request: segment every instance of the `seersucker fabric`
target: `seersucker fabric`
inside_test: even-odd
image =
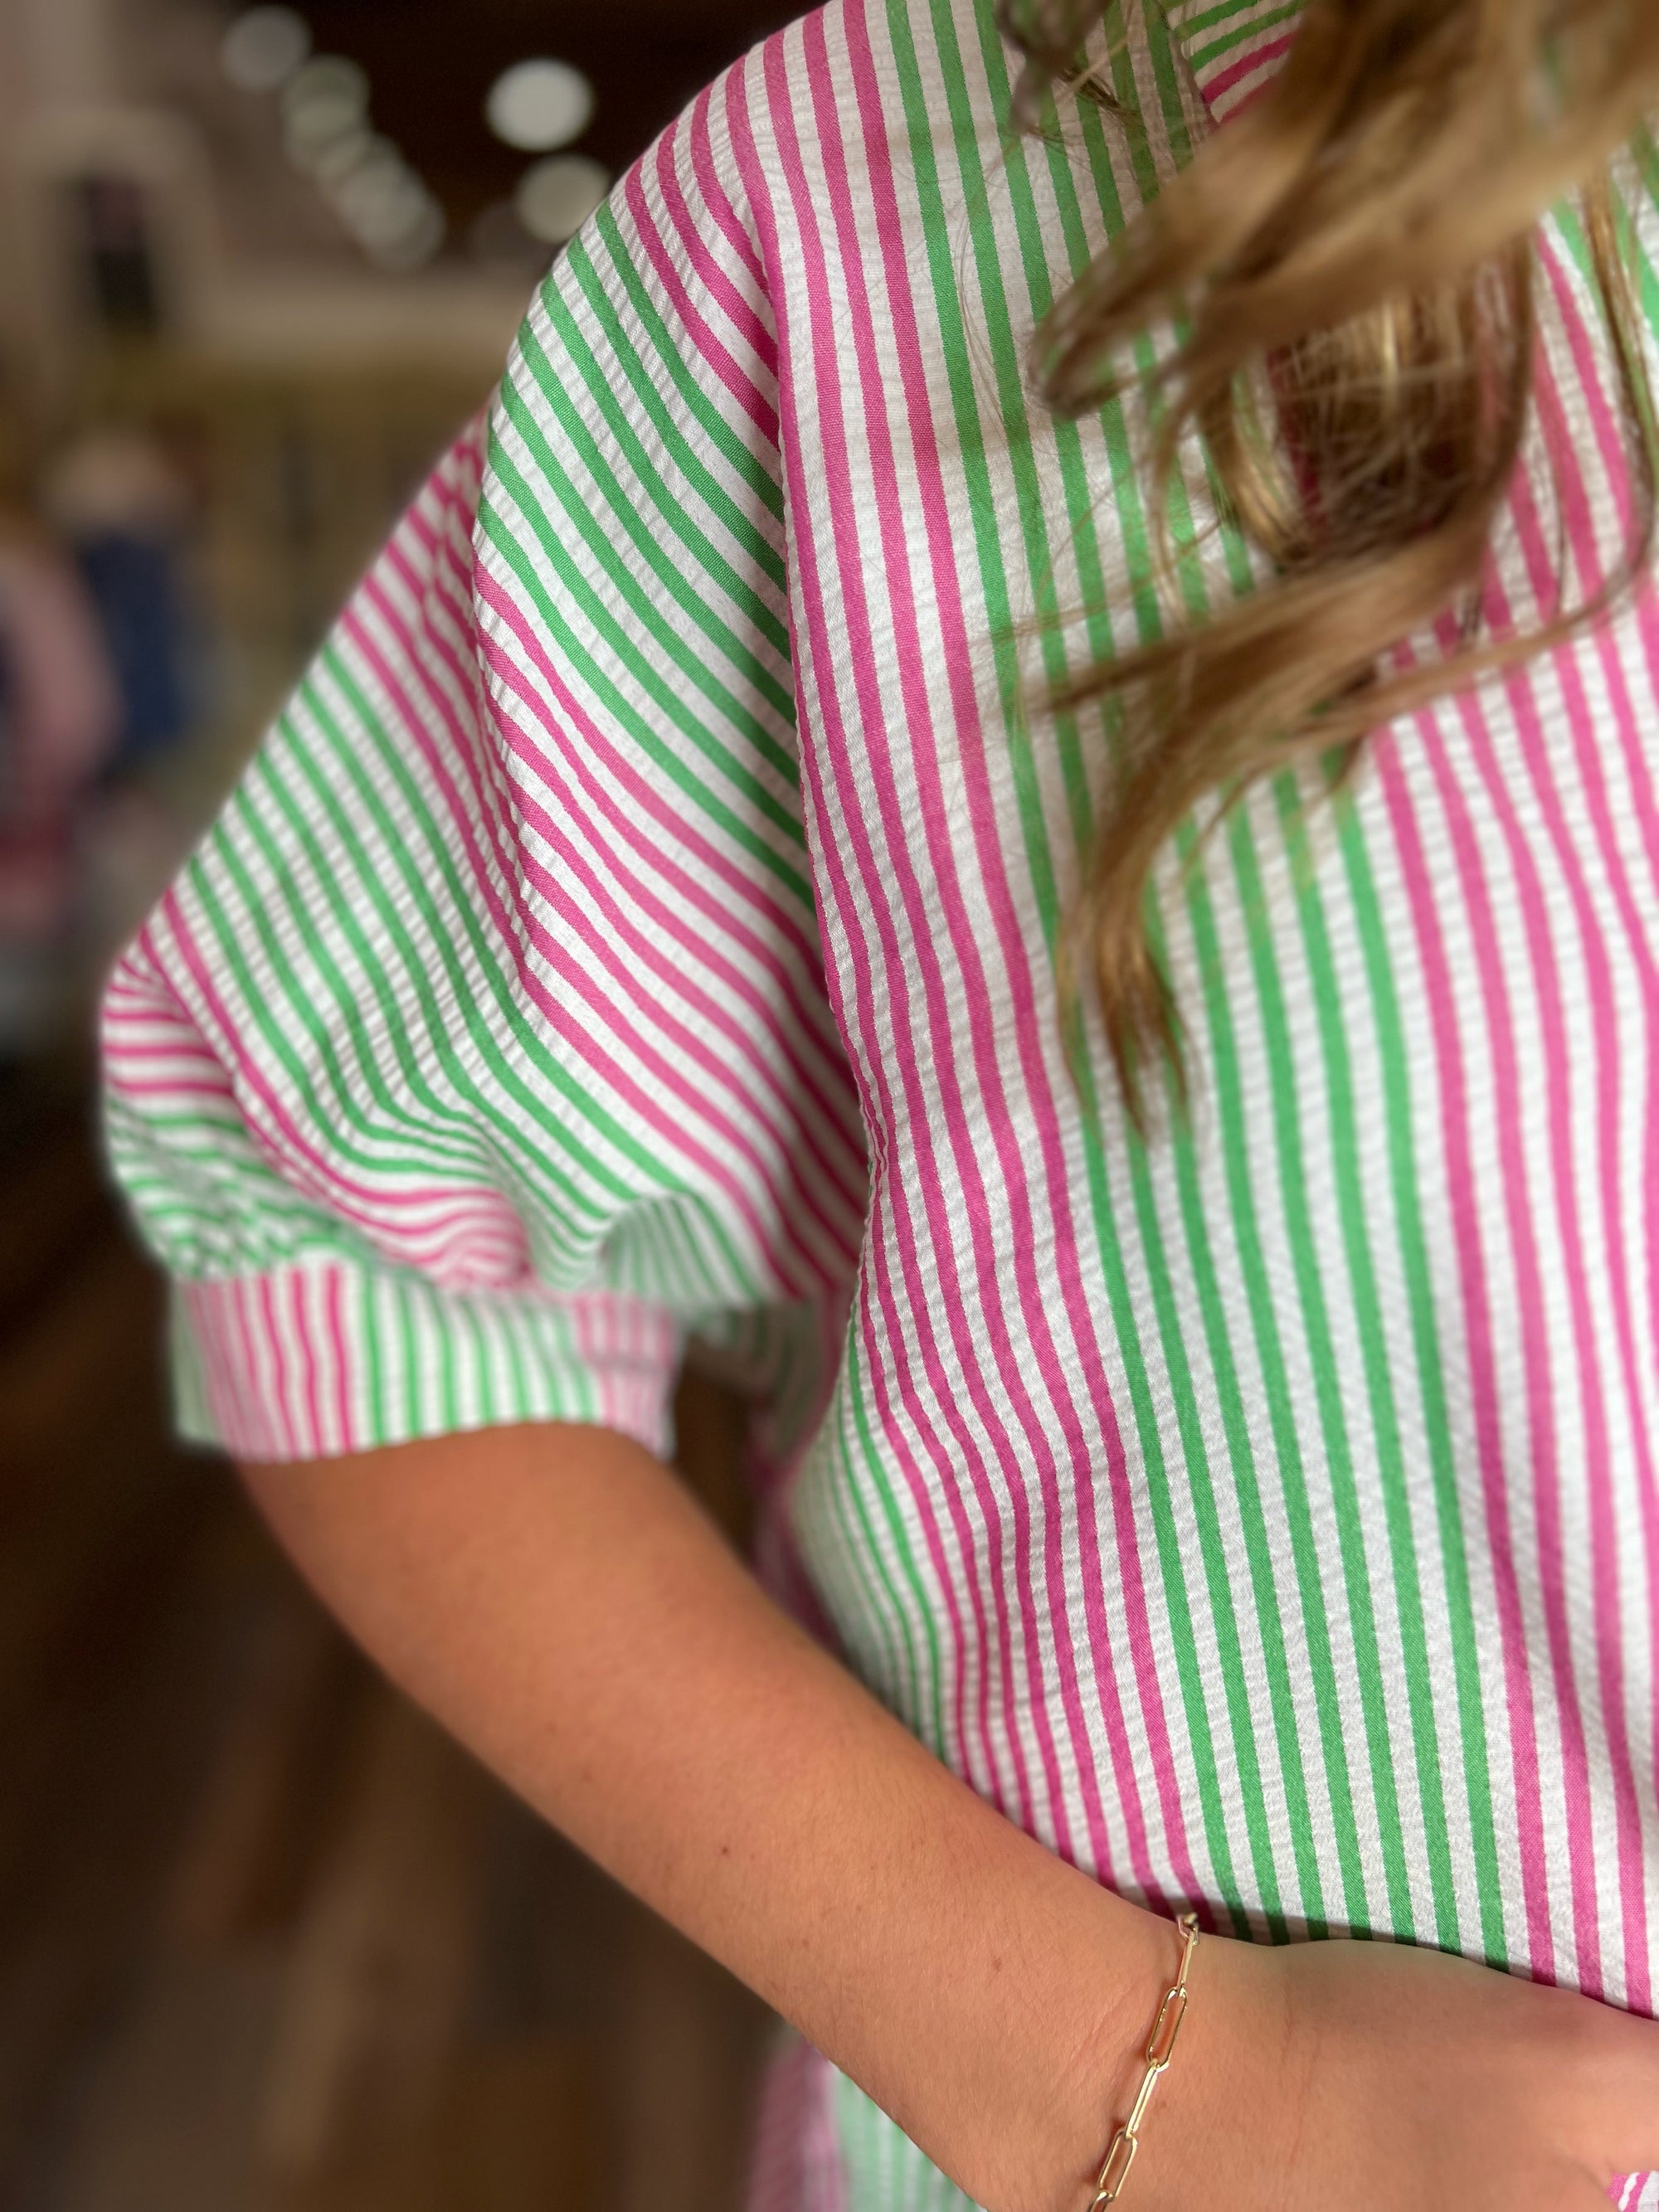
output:
[[[672,1385],[688,1346],[753,1393],[763,1573],[927,1744],[1013,1820],[1123,1894],[1258,1941],[1364,1935],[1437,1945],[1652,2014],[1659,1945],[1659,599],[1650,589],[1596,633],[1376,733],[1348,806],[1322,814],[1288,776],[1258,787],[1186,872],[1196,817],[1157,870],[1152,923],[1185,1022],[1194,1112],[1137,1136],[1097,1035],[1069,1073],[1055,964],[1102,799],[1088,732],[1026,711],[1042,681],[1157,633],[1163,621],[1137,401],[1065,423],[1032,399],[1024,348],[1050,301],[1283,59],[1297,11],[1265,0],[1130,0],[1094,59],[1129,117],[1066,94],[1046,137],[1007,137],[1012,70],[989,0],[836,0],[753,51],[686,110],[560,258],[532,307],[494,402],[439,463],[205,837],[116,970],[105,1000],[108,1147],[144,1237],[172,1276],[179,1414],[186,1432],[251,1459],[298,1459],[527,1418],[597,1420],[668,1449]],[[1562,207],[1540,229],[1541,345],[1532,425],[1492,557],[1486,618],[1502,629],[1596,591],[1631,517],[1613,358],[1577,216]],[[965,2201],[853,2084],[801,2046],[773,2069],[752,2200],[787,2212],[915,2212]],[[1218,515],[1206,454],[1189,444],[1170,516],[1194,613],[1256,587],[1258,559]],[[1659,367],[1659,165],[1645,143],[1616,172],[1638,300]],[[1620,2185],[1626,2212],[1659,2208],[1652,2174]]]

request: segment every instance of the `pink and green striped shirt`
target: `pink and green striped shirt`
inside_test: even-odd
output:
[[[755,1392],[764,1572],[938,1754],[1023,1826],[1122,1893],[1261,1940],[1370,1932],[1446,1947],[1652,2013],[1659,1949],[1659,597],[1580,643],[1376,734],[1351,810],[1305,832],[1284,780],[1255,791],[1185,884],[1173,850],[1156,879],[1156,930],[1188,1024],[1193,1122],[1140,1141],[1101,1049],[1074,1090],[1057,1012],[1056,942],[1092,836],[1101,769],[1080,730],[1031,726],[1022,690],[1158,629],[1134,406],[1060,422],[1029,397],[1022,347],[1056,293],[1278,64],[1296,11],[1267,0],[1133,0],[1101,63],[1138,125],[1064,96],[1060,134],[1004,147],[1012,67],[987,0],[835,0],[739,63],[661,138],[559,261],[531,311],[492,408],[441,463],[107,992],[109,1143],[144,1233],[173,1278],[184,1424],[244,1456],[294,1458],[523,1418],[597,1419],[665,1448],[670,1388],[689,1343]],[[1618,557],[1628,507],[1610,354],[1572,214],[1540,232],[1544,325],[1533,428],[1493,556],[1492,619],[1532,623],[1564,557],[1577,597]],[[813,2212],[903,2212],[963,2200],[853,2085],[799,2051],[763,2130],[756,2200]],[[1192,611],[1252,589],[1257,559],[1216,517],[1206,454],[1191,447],[1175,507]],[[1642,302],[1659,360],[1659,179],[1632,155],[1617,175]],[[1659,2175],[1622,2193],[1659,2208]]]

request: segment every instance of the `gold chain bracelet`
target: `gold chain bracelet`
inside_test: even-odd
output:
[[[1176,1982],[1164,1994],[1144,2054],[1145,2073],[1127,2119],[1117,2129],[1099,2172],[1089,2212],[1103,2212],[1116,2201],[1127,2179],[1139,2146],[1139,2131],[1155,2086],[1171,2059],[1187,2006],[1188,1967],[1200,1933],[1196,1914],[1188,1912],[1176,1923],[1184,1938]]]

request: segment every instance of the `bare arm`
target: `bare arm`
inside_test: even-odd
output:
[[[1179,1948],[1170,1924],[1102,1889],[1006,1822],[933,1759],[840,1667],[771,1605],[677,1478],[636,1445],[600,1429],[552,1424],[455,1437],[317,1464],[244,1470],[265,1516],[316,1589],[390,1673],[566,1834],[797,2023],[988,2212],[1085,2212],[1095,2167],[1139,2079],[1139,2055]],[[1659,2167],[1659,2027],[1436,1952],[1377,1943],[1326,1943],[1274,1950],[1209,1938],[1200,1947],[1179,2054],[1154,2106],[1127,2212],[1182,2212],[1224,2200],[1236,2212],[1324,2212],[1334,2203],[1373,2212],[1595,2212],[1613,2175]]]
[[[1180,1949],[1169,1924],[1100,1888],[1017,1830],[956,1778],[765,1596],[681,1482],[637,1445],[599,1428],[558,1425],[486,1431],[310,1465],[246,1468],[244,1476],[272,1527],[319,1593],[390,1673],[563,1832],[768,1999],[877,2098],[915,2139],[993,2212],[1046,2212],[1086,2203],[1117,2094],[1137,2078],[1130,2061]]]

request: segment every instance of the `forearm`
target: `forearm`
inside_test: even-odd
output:
[[[1086,2199],[1086,2180],[1176,1948],[1164,1924],[1094,1885],[1012,1826],[937,1762],[842,1668],[770,1603],[678,1480],[640,1448],[605,1431],[562,1425],[483,1431],[313,1465],[244,1471],[271,1525],[322,1596],[392,1674],[554,1824],[799,2026],[994,2212],[1055,2212]]]

